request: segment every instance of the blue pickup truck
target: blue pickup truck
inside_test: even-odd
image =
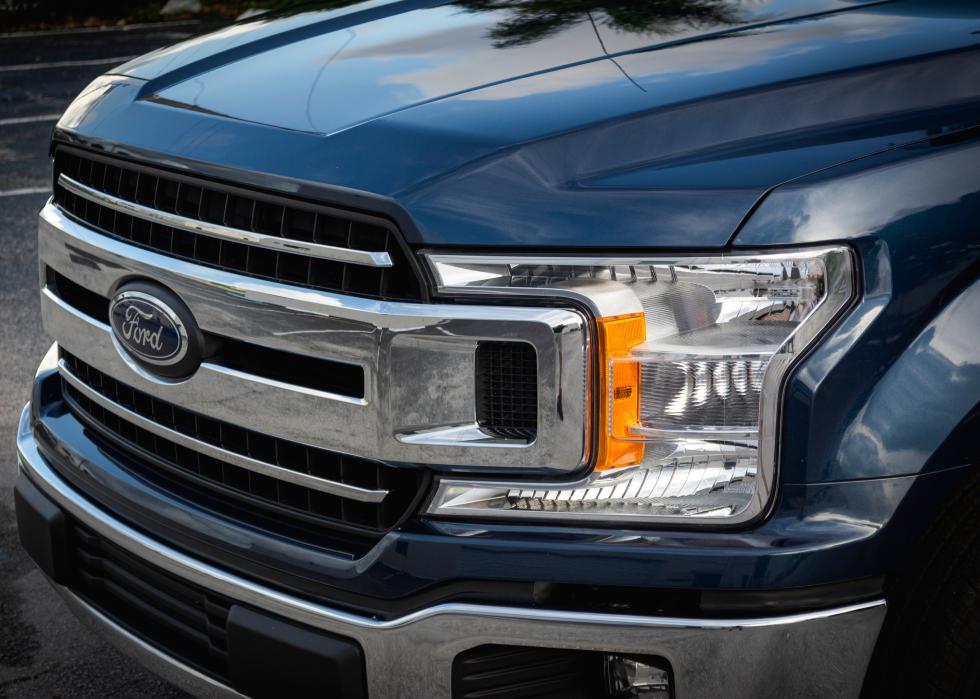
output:
[[[39,215],[38,248],[43,325],[53,339],[20,422],[16,506],[21,542],[74,614],[138,661],[196,696],[410,698],[980,697],[980,3],[947,1],[775,0],[472,0],[450,3],[404,0],[312,4],[257,17],[133,60],[94,80],[65,112],[52,134],[53,195]]]

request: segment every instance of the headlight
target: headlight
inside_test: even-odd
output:
[[[778,413],[783,379],[794,362],[849,302],[855,291],[852,255],[846,247],[836,247],[764,254],[636,259],[428,255],[441,294],[561,298],[584,307],[593,315],[596,352],[592,383],[595,429],[591,446],[592,472],[576,482],[510,482],[443,479],[427,509],[436,516],[663,522],[693,521],[734,524],[750,520],[764,511],[774,488]]]

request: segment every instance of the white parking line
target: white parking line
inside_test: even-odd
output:
[[[193,26],[199,24],[199,20],[175,20],[175,21],[151,23],[141,23],[125,25],[111,25],[95,27],[82,27],[73,29],[12,32],[0,33],[0,38],[20,38],[80,34],[103,32],[128,31],[146,29],[165,29],[183,26]]]
[[[21,117],[16,117],[0,119],[0,126],[49,121],[57,121],[60,117],[62,113],[55,113],[51,114],[46,114]]]
[[[50,187],[31,187],[27,188],[13,189],[10,190],[0,191],[0,197],[8,197],[33,194],[50,193],[51,191]]]
[[[76,60],[30,63],[24,64],[0,65],[0,72],[23,71],[65,67],[88,66],[110,64],[119,64],[137,57],[132,55],[130,56],[124,56],[99,59]]]

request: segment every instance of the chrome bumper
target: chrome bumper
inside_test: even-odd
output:
[[[77,493],[53,471],[37,450],[26,407],[18,429],[19,467],[41,491],[68,514],[132,554],[175,575],[272,614],[356,640],[364,650],[369,694],[373,699],[392,697],[451,697],[451,665],[458,652],[487,643],[585,649],[664,656],[672,665],[677,699],[696,697],[794,697],[817,696],[857,697],[886,610],[882,599],[834,609],[775,617],[743,619],[694,619],[587,613],[465,604],[442,604],[385,622],[342,612],[264,587],[189,557],[127,526]],[[127,632],[62,587],[56,586],[74,613],[123,651],[180,687],[199,696],[242,696],[171,658]]]

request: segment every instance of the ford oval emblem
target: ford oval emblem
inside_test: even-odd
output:
[[[175,365],[183,359],[188,349],[188,333],[176,312],[161,300],[141,291],[125,290],[113,297],[110,307],[110,322],[114,336],[122,347],[136,358],[153,365],[166,366]]]

